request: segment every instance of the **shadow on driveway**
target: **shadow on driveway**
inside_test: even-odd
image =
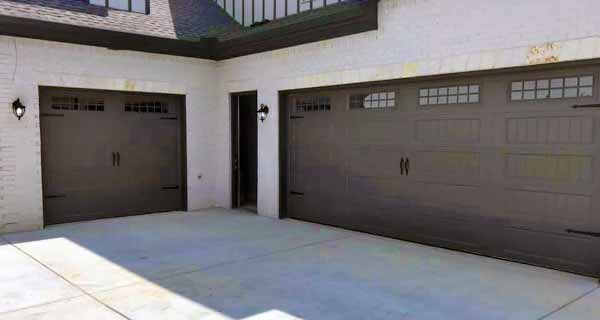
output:
[[[0,319],[23,319],[38,313],[64,319],[71,314],[74,319],[280,319],[468,319],[550,319],[572,309],[578,316],[590,311],[583,303],[594,304],[590,297],[600,298],[594,291],[598,286],[594,279],[560,272],[322,226],[293,220],[275,220],[223,208],[188,214],[168,213],[54,226],[40,231],[7,235],[3,238],[12,245],[0,243],[0,261],[5,261],[0,277]],[[583,306],[576,308],[569,304],[580,299]]]

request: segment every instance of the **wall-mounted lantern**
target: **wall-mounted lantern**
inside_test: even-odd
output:
[[[269,112],[269,109],[267,105],[263,104],[261,104],[261,105],[257,112],[259,120],[262,122],[266,119]]]
[[[26,111],[26,106],[21,103],[20,100],[21,99],[18,99],[14,101],[12,105],[14,115],[20,120],[24,115]]]

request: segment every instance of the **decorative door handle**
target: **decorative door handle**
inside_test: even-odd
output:
[[[406,158],[405,163],[405,170],[407,176],[409,174],[410,166],[410,159],[408,158]]]
[[[116,165],[116,153],[114,152],[112,152],[112,166],[115,167]]]
[[[405,175],[405,166],[406,166],[405,162],[405,158],[401,158],[400,163],[400,171],[401,175]]]
[[[118,167],[120,167],[120,152],[117,152],[116,155],[116,162]]]

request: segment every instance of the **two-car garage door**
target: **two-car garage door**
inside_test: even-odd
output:
[[[55,88],[43,88],[40,93],[40,107],[42,147],[42,164],[45,224],[50,224],[183,209],[184,193],[182,169],[181,98],[173,96],[74,90]]]
[[[290,217],[332,225],[581,273],[600,276],[600,126],[599,66],[586,66],[560,69],[502,73],[449,79],[406,82],[388,85],[318,91],[289,95],[287,212]]]

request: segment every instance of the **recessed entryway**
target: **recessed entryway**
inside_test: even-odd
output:
[[[184,209],[185,193],[183,116],[183,100],[182,96],[112,92],[92,90],[77,90],[61,88],[40,88],[40,111],[44,217],[45,225],[52,224]]]
[[[257,211],[257,131],[258,127],[257,112],[257,92],[249,92],[247,93],[234,94],[231,96],[232,102],[232,179],[232,207],[237,208],[244,208],[253,211]]]

